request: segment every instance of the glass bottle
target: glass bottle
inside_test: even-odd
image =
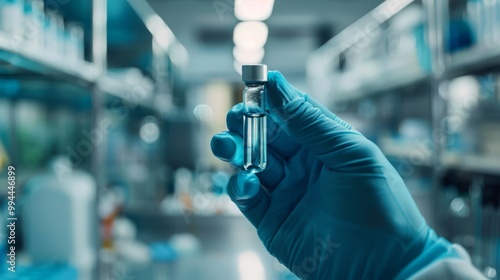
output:
[[[24,3],[24,16],[22,28],[23,28],[24,45],[28,51],[41,53],[43,52],[45,36],[44,31],[45,14],[44,13],[44,0],[26,0]]]
[[[267,161],[267,130],[266,107],[266,94],[267,72],[267,66],[262,64],[256,64],[252,65],[242,65],[242,79],[245,84],[245,88],[243,94],[243,115],[244,125],[243,130],[244,152],[244,162],[243,166],[245,170],[255,173],[263,171],[266,167]]]

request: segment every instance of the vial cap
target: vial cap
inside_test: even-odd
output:
[[[251,65],[243,65],[242,68],[242,78],[243,82],[247,83],[252,82],[267,82],[267,77],[268,73],[267,69],[267,65],[263,64],[253,64]]]

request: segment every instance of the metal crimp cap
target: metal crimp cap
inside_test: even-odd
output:
[[[251,65],[242,65],[242,78],[243,82],[247,83],[254,82],[267,82],[267,78],[268,74],[267,65],[263,64],[253,64]]]

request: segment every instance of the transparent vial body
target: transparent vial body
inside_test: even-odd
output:
[[[243,95],[243,114],[244,126],[243,130],[244,152],[244,162],[243,166],[245,170],[255,173],[261,172],[266,168],[267,162],[267,120],[265,108],[266,102],[265,87],[264,83],[259,83],[255,84],[246,84],[246,85]]]

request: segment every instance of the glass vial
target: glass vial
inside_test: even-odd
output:
[[[244,125],[243,130],[244,152],[244,169],[254,173],[261,172],[266,168],[267,160],[267,130],[266,107],[266,93],[267,73],[267,65],[257,64],[253,65],[242,65],[242,79],[245,84],[245,88],[243,94],[243,115]]]

